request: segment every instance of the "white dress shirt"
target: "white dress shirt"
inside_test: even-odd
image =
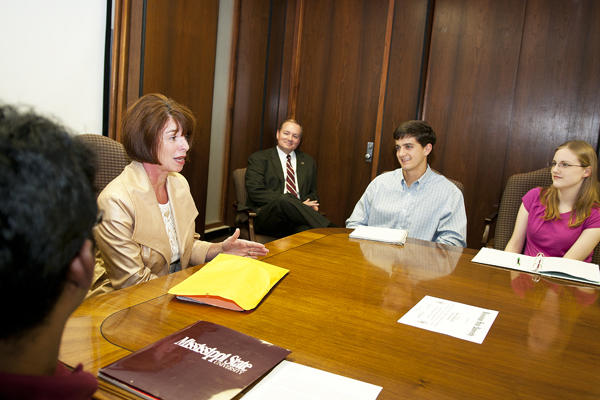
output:
[[[294,179],[298,197],[300,196],[300,192],[298,183],[297,174],[296,162],[297,158],[294,151],[290,153],[290,161],[294,170]],[[282,151],[279,147],[276,147],[282,165],[282,169],[284,173],[284,181],[288,180],[287,179],[287,154]],[[284,185],[284,194],[289,192],[287,189],[286,185]]]

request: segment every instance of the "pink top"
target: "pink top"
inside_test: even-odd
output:
[[[524,207],[529,213],[526,235],[526,239],[524,255],[535,256],[540,252],[549,257],[563,257],[576,241],[584,230],[590,228],[600,228],[600,210],[597,208],[592,208],[591,216],[587,218],[582,225],[573,228],[569,228],[568,224],[570,216],[570,212],[561,214],[561,219],[553,221],[544,221],[542,218],[546,209],[541,203],[539,197],[542,188],[537,187],[531,190],[522,198]],[[590,262],[592,257],[593,252],[583,261]]]

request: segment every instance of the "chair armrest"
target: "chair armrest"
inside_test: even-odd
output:
[[[483,247],[487,247],[489,243],[490,239],[489,237],[490,235],[492,223],[493,224],[497,218],[498,214],[498,212],[494,212],[486,217],[485,220],[485,226],[484,231],[481,242]]]
[[[254,220],[257,216],[256,212],[251,209],[238,210],[238,203],[237,201],[233,203],[233,207],[237,210],[234,218],[234,222],[236,226],[242,226],[247,228],[248,232],[249,240],[252,241],[256,241],[256,237],[254,229]]]

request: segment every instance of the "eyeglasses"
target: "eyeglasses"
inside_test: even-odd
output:
[[[557,166],[561,169],[567,169],[573,167],[582,167],[586,168],[588,166],[580,165],[575,165],[569,164],[565,162],[560,162],[558,163],[554,161],[547,163],[547,165],[548,167],[553,168]]]

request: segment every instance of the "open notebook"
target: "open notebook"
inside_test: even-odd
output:
[[[544,257],[542,254],[535,257],[488,248],[482,248],[479,252],[472,260],[473,262],[501,267],[531,273],[535,273],[544,276],[558,278],[599,285],[600,283],[600,270],[598,265],[576,260],[567,259],[558,257]]]

